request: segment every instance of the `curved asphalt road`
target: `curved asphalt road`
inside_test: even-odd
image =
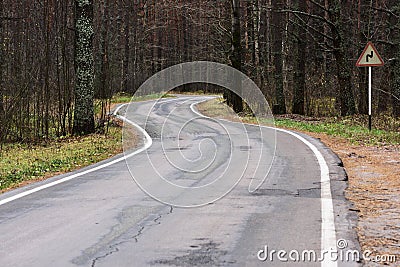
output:
[[[47,181],[9,192],[0,196],[0,266],[165,266],[358,266],[353,262],[280,262],[275,253],[273,260],[260,261],[257,255],[267,246],[269,251],[274,250],[298,251],[313,250],[320,254],[324,241],[322,228],[325,213],[335,219],[334,237],[348,240],[348,249],[358,249],[353,228],[355,216],[348,211],[349,205],[343,198],[345,172],[340,166],[340,160],[316,140],[302,136],[317,147],[324,157],[329,167],[333,200],[329,199],[321,200],[321,172],[315,153],[298,138],[282,131],[276,132],[276,154],[268,178],[254,194],[249,193],[248,188],[251,178],[257,186],[268,172],[274,146],[274,130],[223,121],[218,121],[202,118],[191,110],[191,105],[207,98],[201,97],[180,97],[161,101],[154,105],[154,100],[130,105],[125,117],[145,128],[153,143],[147,150],[121,161],[121,156],[96,165],[85,169],[87,173],[70,179],[72,174],[55,177]],[[243,178],[228,195],[214,202],[234,180],[243,174]],[[167,203],[161,203],[144,193],[132,179],[131,173],[138,179],[143,187],[152,191],[153,196]],[[333,211],[320,210],[325,200],[335,206]],[[189,191],[170,186],[167,181],[197,190]],[[206,185],[215,181],[216,177],[221,177],[212,189],[202,190]],[[195,208],[174,208],[171,203],[180,206],[207,205]],[[46,187],[52,182],[56,184],[40,190],[34,190],[40,186]],[[150,112],[147,123],[142,119]],[[257,166],[259,156],[262,163]]]

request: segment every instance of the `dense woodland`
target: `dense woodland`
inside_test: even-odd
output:
[[[179,63],[198,60],[206,60],[228,64],[240,70],[252,78],[262,90],[275,113],[293,113],[311,116],[343,116],[367,113],[367,68],[356,68],[355,62],[368,41],[372,41],[385,61],[385,66],[373,70],[374,79],[373,92],[374,104],[373,113],[400,117],[400,0],[306,0],[302,1],[284,0],[64,0],[17,1],[0,0],[0,142],[22,141],[27,142],[72,134],[89,123],[91,129],[103,124],[107,113],[106,106],[113,94],[120,92],[133,93],[148,78],[160,70]],[[93,118],[79,126],[74,120],[78,121],[76,106],[92,101],[90,95],[94,95],[95,110],[101,113],[93,122]],[[228,96],[228,103],[236,106],[235,111],[241,111],[234,96]],[[199,90],[198,86],[186,86],[181,90]],[[205,85],[203,91],[212,91],[216,89]],[[83,22],[89,30],[82,32]],[[84,115],[93,117],[93,112]]]

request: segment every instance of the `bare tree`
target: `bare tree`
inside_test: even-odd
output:
[[[293,102],[292,113],[304,115],[305,113],[305,98],[306,76],[306,57],[307,49],[306,45],[307,39],[307,35],[305,29],[304,29],[306,25],[302,19],[297,19],[295,23],[297,24],[295,27],[295,33],[297,44],[296,58],[294,81]],[[306,1],[298,1],[298,10],[302,12],[306,12]]]
[[[289,12],[318,21],[329,28],[330,34],[323,33],[325,31],[320,31],[316,28],[312,26],[309,30],[327,40],[322,46],[327,51],[332,52],[335,58],[336,66],[336,72],[338,83],[340,113],[342,116],[355,114],[356,110],[352,82],[352,75],[351,66],[348,61],[349,33],[348,29],[349,25],[346,24],[347,18],[344,10],[346,10],[345,2],[338,0],[321,3],[316,0],[308,0],[313,6],[312,12],[307,12],[290,9]]]
[[[282,53],[283,45],[283,40],[284,20],[282,11],[283,9],[283,0],[276,0],[272,1],[273,7],[272,18],[273,30],[272,28],[273,50],[274,79],[275,87],[275,97],[274,114],[282,114],[286,113],[286,105],[284,92],[283,85],[283,57]]]
[[[268,101],[275,104],[276,113],[291,112],[315,116],[363,114],[367,111],[366,76],[365,69],[355,68],[354,62],[367,41],[373,41],[385,59],[386,67],[374,69],[374,112],[400,115],[400,48],[399,4],[397,0],[348,1],[330,0],[230,0],[224,1],[202,0],[180,0],[162,1],[132,0],[98,1],[76,0],[44,0],[43,5],[36,5],[31,1],[0,0],[0,141],[16,141],[29,142],[73,134],[83,134],[93,132],[97,122],[103,122],[94,118],[93,102],[97,105],[101,103],[103,119],[112,94],[119,91],[134,92],[147,78],[163,68],[186,61],[207,60],[228,64],[245,73],[259,85]],[[228,102],[238,112],[243,111],[243,104],[239,96],[224,93]],[[189,85],[183,90],[204,90],[210,92],[223,92],[223,89],[207,85]]]
[[[232,29],[231,50],[231,54],[230,58],[232,67],[240,71],[242,70],[242,56],[241,33],[240,10],[240,0],[231,0],[232,8]],[[236,94],[232,92],[228,92],[227,103],[232,106],[233,110],[238,113],[243,111],[243,103],[241,97],[239,96],[240,92]],[[241,80],[235,80],[235,84],[236,82],[240,91],[241,90],[240,86]]]
[[[0,0],[0,123],[2,126],[3,122],[4,113],[3,94],[3,72],[4,60],[3,49],[4,45],[3,40],[4,40],[3,33],[3,18],[2,20],[3,14],[3,0]],[[3,135],[1,131],[0,134],[0,142],[1,142]]]
[[[395,51],[394,56],[394,60],[392,68],[393,68],[392,83],[393,83],[391,97],[392,101],[393,112],[393,116],[400,118],[400,18],[400,3],[397,1],[393,1],[396,2],[393,6],[393,11],[389,11],[390,13],[390,19],[393,24],[392,26],[395,34],[393,40],[394,42],[392,46]]]

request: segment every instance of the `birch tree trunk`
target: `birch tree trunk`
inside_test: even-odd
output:
[[[283,21],[283,13],[280,12],[283,6],[283,0],[274,0],[273,3],[272,21],[273,25],[272,36],[273,34],[273,60],[274,70],[275,92],[275,100],[274,113],[278,114],[282,114],[286,113],[286,106],[283,85],[283,57],[282,53],[283,29],[284,22]]]

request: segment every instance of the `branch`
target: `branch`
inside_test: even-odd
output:
[[[22,20],[26,19],[26,17],[0,17],[0,20],[11,21],[15,21]]]
[[[233,37],[232,36],[232,33],[224,27],[222,26],[220,22],[219,21],[218,25],[211,25],[214,26],[217,31],[221,33],[225,36],[229,38]]]
[[[377,40],[377,43],[386,44],[387,45],[394,46],[397,45],[393,42],[382,40]]]
[[[311,14],[305,12],[293,10],[283,10],[280,12],[287,12],[300,15],[306,16],[310,18],[325,22],[326,23],[332,28],[335,28],[336,30],[336,25],[330,21],[323,17],[317,15]]]
[[[400,16],[396,14],[391,10],[390,9],[378,8],[372,7],[373,10],[382,12],[387,13],[397,18],[399,18]]]
[[[400,101],[400,97],[398,97],[392,93],[390,92],[388,92],[378,88],[373,88],[377,91],[379,91],[391,96],[397,100]]]
[[[310,0],[308,1],[317,6],[326,12],[330,14],[331,14],[330,10],[328,9],[326,9],[326,7],[319,3],[313,0]]]
[[[334,40],[334,38],[325,34],[326,33],[323,33],[314,27],[310,25],[307,24],[298,14],[294,14],[296,17],[297,18],[302,21],[303,25],[297,24],[304,29],[305,29],[309,28],[323,37],[332,41]],[[304,25],[306,26],[303,26]]]

